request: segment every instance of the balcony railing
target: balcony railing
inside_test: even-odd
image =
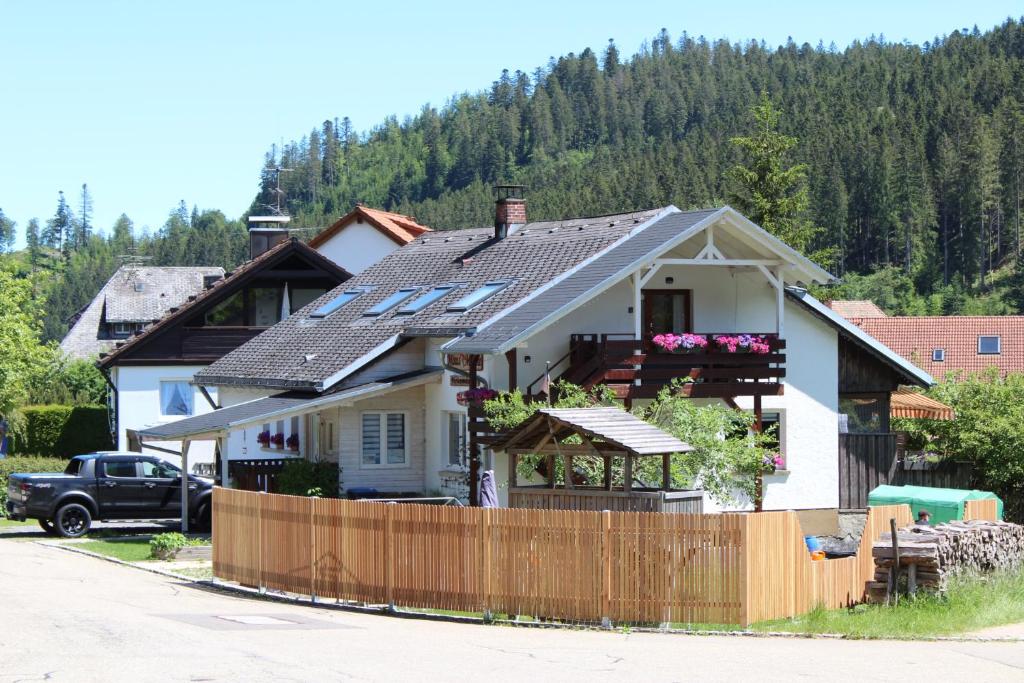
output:
[[[771,334],[761,334],[768,346],[768,353],[729,352],[719,349],[713,340],[720,334],[737,335],[737,333],[702,333],[709,339],[707,348],[699,350],[667,352],[657,347],[649,340],[638,341],[626,334],[576,334],[571,337],[568,369],[560,376],[565,380],[588,388],[601,384],[609,386],[619,398],[652,398],[675,379],[691,379],[681,387],[681,394],[693,397],[728,397],[748,395],[776,395],[784,393],[782,381],[785,376],[785,341]]]

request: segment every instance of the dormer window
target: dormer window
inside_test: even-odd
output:
[[[132,330],[130,324],[125,322],[117,322],[111,324],[111,332],[113,336],[128,336]]]
[[[932,352],[932,362],[944,362],[944,349],[940,348],[935,348]]]
[[[999,355],[1001,352],[1001,348],[1000,337],[995,335],[990,335],[986,336],[978,336],[978,354],[983,355]]]

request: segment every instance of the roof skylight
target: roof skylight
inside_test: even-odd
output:
[[[503,280],[501,281],[488,281],[483,286],[448,306],[447,310],[450,312],[464,312],[474,307],[495,294],[507,287],[511,282]]]
[[[397,313],[401,315],[411,315],[417,313],[438,300],[442,298],[454,289],[454,285],[444,285],[435,287],[429,291],[400,309]]]
[[[362,290],[346,290],[331,300],[319,307],[308,316],[311,318],[322,318],[326,317],[363,294]]]
[[[420,287],[406,287],[400,289],[387,297],[363,313],[364,316],[378,316],[388,311],[402,303],[419,291]]]

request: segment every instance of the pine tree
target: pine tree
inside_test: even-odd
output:
[[[72,248],[76,250],[83,248],[87,245],[92,231],[91,221],[93,208],[93,203],[92,198],[87,188],[87,184],[83,183],[81,187],[80,202],[80,210],[73,227],[73,231]]]
[[[809,196],[806,181],[808,167],[804,164],[788,165],[788,154],[797,144],[797,139],[778,132],[780,114],[774,107],[766,92],[762,92],[760,101],[752,110],[757,125],[754,133],[749,136],[732,138],[731,142],[745,154],[747,164],[733,166],[728,173],[731,184],[730,199],[738,210],[756,223],[799,251],[808,253],[822,230],[808,218]]]
[[[0,253],[9,252],[13,247],[16,237],[16,223],[5,215],[2,209],[0,209]]]
[[[57,209],[53,217],[48,221],[42,235],[42,242],[46,245],[57,249],[65,259],[70,251],[70,243],[72,238],[73,216],[70,208],[67,204],[63,191],[60,190]]]

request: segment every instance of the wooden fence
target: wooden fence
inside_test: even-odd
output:
[[[963,520],[975,520],[996,521],[999,519],[998,512],[998,501],[994,499],[979,499],[965,501]]]
[[[213,496],[214,574],[223,579],[303,594],[376,604],[542,617],[576,622],[749,624],[753,621],[799,615],[819,604],[837,608],[859,602],[875,572],[870,547],[894,516],[901,525],[912,523],[908,506],[872,508],[857,557],[811,562],[796,515],[791,512],[719,515],[468,508],[378,503],[283,496],[217,488]]]

